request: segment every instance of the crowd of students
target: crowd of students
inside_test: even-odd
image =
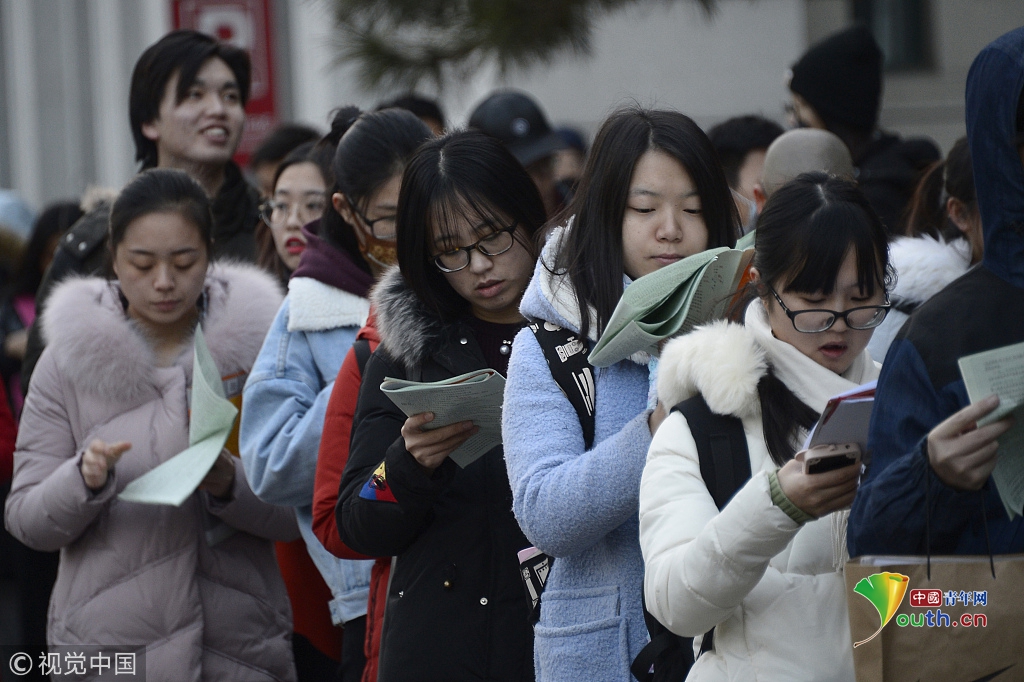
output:
[[[503,91],[484,100],[466,128],[445,132],[441,111],[408,97],[367,113],[348,106],[335,111],[328,134],[291,128],[272,139],[253,161],[264,201],[231,159],[240,138],[250,81],[247,55],[190,30],[171,33],[142,54],[132,78],[130,113],[142,171],[112,200],[90,210],[61,238],[28,318],[20,322],[25,387],[4,524],[15,538],[37,552],[61,552],[44,636],[50,646],[100,644],[146,651],[147,679],[156,680],[647,680],[648,616],[682,639],[677,679],[854,680],[843,568],[851,554],[1022,552],[1022,519],[1009,520],[989,479],[1008,419],[976,428],[998,401],[968,402],[956,358],[1024,339],[1024,28],[1008,33],[978,55],[967,82],[967,135],[940,161],[932,145],[876,131],[881,55],[866,29],[855,27],[814,46],[793,68],[794,123],[822,130],[788,132],[749,116],[707,134],[683,113],[632,106],[609,115],[572,178],[556,178],[552,155],[565,145],[527,95]],[[748,280],[729,316],[601,369],[584,364],[568,387],[557,365],[595,345],[629,283],[710,248],[735,247],[742,237],[755,247]],[[178,507],[118,500],[126,485],[189,446],[194,337],[200,326],[229,398],[242,407],[238,428],[192,495]],[[432,382],[487,368],[506,376],[501,443],[464,468],[449,456],[481,428],[469,420],[430,429],[434,413],[404,414],[380,387],[385,378]],[[830,397],[876,378],[880,381],[870,436],[871,464],[809,475],[794,456]],[[742,476],[727,490],[704,469],[702,419],[694,409],[737,424]],[[537,617],[516,556],[533,545],[552,558]],[[839,88],[835,70],[850,74],[851,88]]]

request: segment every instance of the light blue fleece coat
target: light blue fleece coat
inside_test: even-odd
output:
[[[503,413],[503,438],[516,518],[527,537],[540,549],[556,557],[543,594],[540,621],[535,627],[535,662],[538,681],[630,682],[629,665],[648,640],[641,602],[644,569],[639,542],[639,485],[651,439],[646,408],[649,378],[645,358],[627,359],[605,369],[596,368],[595,446],[587,452],[577,414],[554,380],[533,332],[527,327],[516,336],[509,365]],[[567,279],[552,276],[540,261],[520,307],[523,315],[578,331],[578,317]],[[551,259],[555,237],[551,238],[541,261]]]
[[[312,279],[299,277],[289,281],[289,292],[270,329],[244,388],[239,441],[243,465],[253,492],[264,502],[295,507],[298,524],[310,555],[335,597],[330,604],[332,620],[337,625],[366,614],[372,561],[342,560],[329,553],[312,533],[312,505],[317,457],[327,406],[338,371],[368,313],[369,301]]]

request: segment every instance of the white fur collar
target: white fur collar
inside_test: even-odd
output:
[[[57,286],[48,301],[41,319],[43,335],[47,342],[47,352],[54,354],[57,364],[72,383],[83,391],[119,403],[134,403],[149,391],[154,384],[155,357],[141,331],[124,313],[115,282],[94,278],[70,278]],[[282,292],[273,277],[253,266],[219,261],[211,266],[206,278],[207,310],[202,323],[207,344],[221,372],[248,371],[253,365],[282,300]],[[183,353],[178,362],[189,376],[192,369],[191,353]]]
[[[703,395],[710,409],[715,413],[733,415],[742,418],[757,415],[760,411],[757,384],[771,366],[776,374],[797,397],[814,410],[821,412],[831,396],[877,378],[878,368],[865,349],[842,376],[819,365],[789,344],[777,339],[772,335],[763,304],[755,300],[747,309],[744,325],[719,321],[701,327],[667,344],[659,360],[658,397],[666,406],[673,406],[699,392]]]
[[[899,237],[890,244],[890,259],[897,272],[897,282],[890,296],[894,302],[923,303],[969,269],[971,256],[970,245],[966,239],[957,239],[947,242],[926,235],[917,238]]]
[[[308,277],[293,277],[288,284],[289,314],[287,328],[289,332],[301,331],[306,332],[313,332],[351,326],[362,327],[366,322],[370,305],[369,300]]]

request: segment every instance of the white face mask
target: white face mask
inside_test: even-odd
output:
[[[730,190],[735,201],[738,207],[742,206],[746,206],[746,211],[740,210],[740,216],[742,227],[742,233],[747,234],[755,228],[758,215],[756,202],[750,200],[734,190]]]

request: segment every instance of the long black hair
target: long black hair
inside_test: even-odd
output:
[[[753,266],[761,273],[758,283],[750,286],[745,294],[748,301],[760,296],[767,307],[777,304],[766,287],[770,286],[778,292],[786,291],[829,294],[834,290],[837,276],[848,253],[854,249],[859,289],[870,297],[878,286],[889,292],[895,282],[895,273],[889,261],[886,230],[861,191],[851,182],[820,172],[802,174],[772,194],[758,218]],[[773,461],[780,466],[795,456],[794,441],[798,428],[809,429],[819,417],[818,413],[804,403],[769,369],[758,385],[765,441]]]
[[[330,132],[318,143],[318,147],[335,147],[330,172],[328,199],[335,193],[341,193],[357,205],[353,208],[364,211],[372,194],[395,175],[402,172],[408,159],[419,146],[432,137],[430,129],[410,111],[392,108],[364,114],[356,107],[345,107],[338,110],[333,118]],[[345,221],[328,200],[320,225],[320,236],[332,246],[349,254],[359,267],[369,274],[370,268],[361,255],[354,227]]]
[[[937,239],[941,236],[944,240],[949,241],[965,236],[947,214],[946,199],[952,197],[962,202],[967,210],[977,214],[978,210],[970,151],[966,137],[960,137],[950,150],[945,160],[940,160],[931,165],[919,181],[906,213],[904,232],[907,236],[917,237],[925,234]]]
[[[466,314],[469,305],[452,287],[434,264],[431,247],[437,237],[450,236],[452,225],[459,216],[478,216],[494,228],[514,223],[525,233],[527,239],[520,242],[535,256],[535,235],[545,222],[546,214],[539,192],[524,168],[500,142],[478,131],[470,130],[451,133],[428,142],[410,160],[402,182],[397,213],[397,251],[399,267],[406,282],[422,301],[447,322]]]
[[[677,160],[689,174],[700,197],[703,217],[708,233],[707,248],[734,246],[739,222],[738,213],[722,168],[707,135],[688,117],[675,111],[642,109],[638,106],[614,112],[601,126],[587,159],[576,195],[557,221],[575,216],[573,224],[556,258],[554,270],[569,277],[580,308],[581,334],[586,337],[592,326],[600,334],[622,295],[623,254],[622,227],[634,167],[644,153],[653,150],[662,151]],[[596,312],[591,320],[590,307]]]
[[[41,283],[44,273],[40,266],[42,260],[53,239],[66,233],[74,223],[84,215],[77,201],[68,200],[54,203],[46,207],[35,222],[29,239],[19,259],[17,268],[10,289],[10,295],[35,294]]]

